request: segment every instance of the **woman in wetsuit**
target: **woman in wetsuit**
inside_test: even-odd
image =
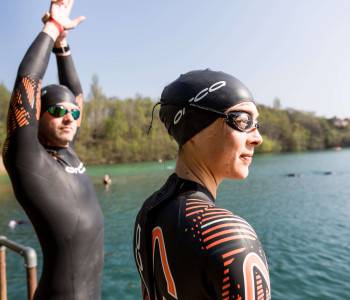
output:
[[[43,253],[43,268],[39,284],[34,296],[35,300],[100,300],[100,289],[103,264],[103,216],[92,184],[85,172],[85,167],[72,148],[73,139],[80,124],[83,98],[80,82],[72,60],[71,53],[65,37],[68,30],[77,26],[84,19],[81,17],[70,21],[69,16],[73,1],[68,0],[51,1],[50,16],[46,21],[43,29],[32,43],[20,64],[10,104],[8,116],[8,134],[3,151],[5,165],[10,177],[16,197],[31,221],[38,236]],[[41,83],[52,51],[56,54],[60,85],[50,85],[41,89]]]
[[[175,138],[180,148],[175,173],[170,176],[164,186],[145,201],[136,219],[134,235],[134,256],[141,279],[143,299],[153,300],[168,299],[190,300],[215,299],[257,299],[262,300],[270,299],[270,283],[267,261],[261,244],[254,229],[247,221],[231,212],[216,205],[215,200],[218,186],[224,178],[242,179],[247,177],[254,152],[254,148],[262,143],[257,124],[258,112],[251,93],[239,80],[225,73],[208,70],[191,71],[181,76],[164,89],[161,98],[160,117],[171,136]]]

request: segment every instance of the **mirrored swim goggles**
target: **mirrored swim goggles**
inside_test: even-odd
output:
[[[237,130],[241,132],[249,132],[256,128],[257,130],[260,126],[258,121],[254,121],[252,116],[248,112],[242,111],[232,111],[227,113],[221,112],[211,108],[205,107],[195,104],[191,103],[190,106],[193,107],[211,112],[218,114],[222,119],[223,117],[227,125],[233,129]]]
[[[70,110],[60,105],[52,105],[54,106],[50,106],[47,110],[52,117],[58,118],[62,117],[69,113],[71,114],[74,120],[75,120],[79,119],[80,115],[80,110],[78,109],[72,109]]]

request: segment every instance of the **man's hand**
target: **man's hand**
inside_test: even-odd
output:
[[[53,0],[51,1],[50,10],[50,14],[53,19],[57,22],[66,30],[74,29],[74,28],[84,20],[85,20],[85,17],[83,16],[78,17],[72,20],[70,19],[70,15],[74,0]]]

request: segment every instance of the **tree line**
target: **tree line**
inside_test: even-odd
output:
[[[75,148],[81,159],[91,164],[106,164],[175,159],[177,151],[177,144],[168,134],[158,116],[159,107],[155,109],[152,129],[147,136],[147,131],[150,124],[152,111],[155,102],[148,97],[136,96],[132,98],[122,99],[114,97],[107,97],[99,84],[97,76],[93,76],[88,99],[85,103],[82,124],[75,144]],[[260,116],[260,131],[265,141],[256,151],[262,153],[275,152],[318,150],[339,147],[350,147],[350,126],[346,120],[339,124],[335,118],[331,119],[316,116],[312,113],[289,109],[281,109],[280,100],[275,98],[273,107],[258,105]],[[11,93],[4,84],[0,83],[0,147],[2,147],[6,134],[6,126],[7,112]]]

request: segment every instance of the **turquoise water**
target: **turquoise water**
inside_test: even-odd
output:
[[[255,228],[264,246],[269,261],[273,299],[350,299],[350,150],[344,150],[339,152],[320,152],[295,154],[261,155],[255,158],[249,178],[244,181],[226,181],[220,186],[217,202],[220,206],[227,208],[247,219]],[[134,219],[143,200],[163,183],[172,170],[174,162],[168,162],[164,164],[150,163],[127,165],[90,167],[89,172],[95,184],[105,217],[105,264],[103,282],[103,299],[140,299],[139,282],[132,255],[132,236]],[[13,230],[7,227],[8,219],[25,219],[26,217],[14,199],[8,180],[4,177],[0,177],[0,233],[16,241],[35,248],[40,255],[39,247],[30,225],[22,225]],[[7,253],[9,300],[25,299],[25,279],[22,259],[9,252]],[[101,177],[108,172],[114,181],[108,192],[101,183]],[[298,173],[300,177],[288,177],[284,175],[291,172]],[[332,171],[331,175],[323,174]]]

